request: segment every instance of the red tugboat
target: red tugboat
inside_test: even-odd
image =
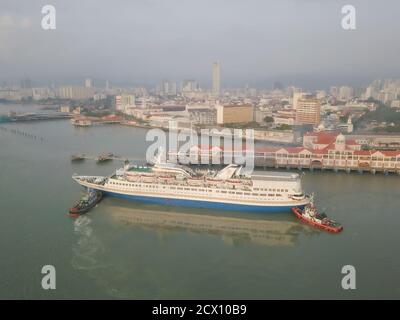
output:
[[[70,216],[74,218],[78,216],[88,212],[91,209],[98,203],[101,201],[102,197],[102,192],[93,190],[88,190],[88,193],[83,196],[73,207],[69,209]]]
[[[296,207],[291,209],[297,217],[301,220],[311,225],[332,233],[338,233],[342,231],[343,227],[341,224],[329,219],[328,218],[325,213],[318,213],[313,200],[313,195],[312,195],[308,204],[302,209]]]

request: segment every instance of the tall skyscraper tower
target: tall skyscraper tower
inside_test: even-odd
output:
[[[89,88],[93,87],[93,83],[91,78],[86,78],[85,81],[85,87],[88,88]]]
[[[220,65],[219,61],[215,62],[214,61],[212,68],[212,91],[214,96],[219,96],[220,94]]]

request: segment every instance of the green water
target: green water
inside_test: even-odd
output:
[[[71,174],[109,174],[121,165],[116,161],[98,166],[94,161],[70,163],[70,154],[82,152],[96,154],[107,152],[140,158],[144,156],[146,146],[144,130],[129,127],[109,126],[80,129],[73,128],[67,120],[35,123],[1,124],[6,130],[0,130],[0,298],[59,298],[63,299],[108,298],[147,298],[151,299],[174,298],[245,298],[400,298],[400,258],[398,253],[400,220],[399,205],[400,177],[396,176],[320,173],[307,173],[303,180],[307,192],[315,191],[317,204],[333,218],[343,223],[345,229],[342,234],[333,235],[302,225],[292,214],[262,215],[154,206],[107,198],[86,216],[72,221],[67,215],[67,210],[80,196],[81,188],[71,180]],[[341,267],[350,264],[357,269],[356,290],[342,290],[341,285]],[[56,290],[45,291],[41,287],[41,267],[48,264],[56,267]],[[203,227],[202,218],[219,226],[215,229]],[[144,225],[137,223],[143,215],[152,218]],[[33,135],[38,139],[12,132],[11,128]],[[170,223],[163,223],[163,214],[168,215]]]

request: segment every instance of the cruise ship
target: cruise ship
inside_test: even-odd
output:
[[[82,176],[76,175],[72,177],[77,183],[87,188],[101,191],[105,195],[164,205],[193,207],[268,213],[289,211],[295,207],[302,208],[309,203],[309,197],[303,193],[300,174],[296,173],[261,171],[246,172],[244,167],[236,164],[231,164],[219,171],[204,171],[194,170],[186,166],[168,162],[163,162],[158,158],[152,165],[144,166],[133,164],[127,164],[109,176]]]

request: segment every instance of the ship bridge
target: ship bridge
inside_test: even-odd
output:
[[[262,171],[255,171],[251,176],[253,183],[253,187],[261,190],[277,192],[287,192],[292,195],[303,197],[303,193],[301,183],[300,175],[297,173],[280,172]]]

